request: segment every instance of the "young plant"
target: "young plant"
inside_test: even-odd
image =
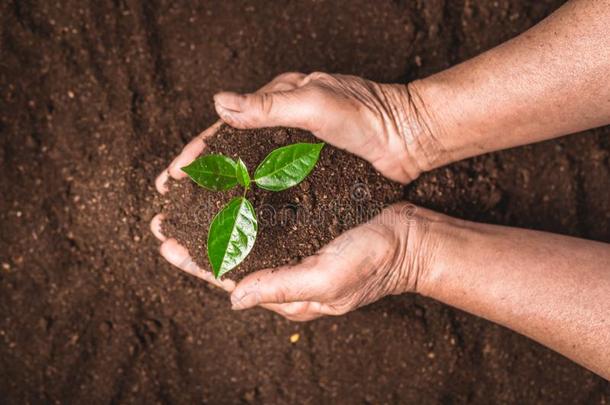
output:
[[[257,236],[258,226],[255,209],[245,196],[253,183],[263,189],[276,192],[285,190],[298,184],[307,177],[317,162],[324,143],[297,143],[273,150],[259,165],[251,178],[245,163],[240,159],[236,161],[226,156],[217,154],[204,155],[182,169],[195,183],[211,191],[226,191],[240,184],[244,189],[242,196],[233,198],[213,219],[208,232],[207,247],[208,256],[215,278],[220,277],[240,264],[247,256],[254,245]]]

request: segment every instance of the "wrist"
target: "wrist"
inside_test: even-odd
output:
[[[405,85],[400,84],[380,85],[386,101],[386,115],[385,134],[387,154],[391,156],[387,161],[401,168],[406,182],[412,181],[422,173],[444,165],[452,161],[451,156],[444,142],[446,131],[439,118],[440,114],[436,110],[431,92],[424,81],[418,80]]]
[[[478,91],[470,76],[462,74],[463,69],[454,68],[407,84],[409,113],[404,133],[414,155],[425,155],[424,163],[431,169],[437,168],[453,162],[499,149],[495,144],[502,144],[513,128],[501,126],[502,112],[498,106],[492,105],[485,90]]]
[[[397,282],[392,294],[417,293],[426,296],[434,297],[441,286],[441,281],[445,273],[452,268],[452,263],[456,262],[456,251],[458,255],[462,248],[455,249],[456,244],[463,247],[464,233],[466,229],[465,222],[407,203],[402,203],[393,206],[398,213],[398,218],[395,222],[394,230],[399,244],[398,252],[394,255],[397,259],[394,264]]]

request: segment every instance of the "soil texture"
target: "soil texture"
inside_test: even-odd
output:
[[[0,403],[44,403],[567,403],[608,404],[609,383],[561,356],[510,330],[416,295],[393,296],[344,316],[296,325],[262,309],[233,313],[226,293],[168,265],[158,254],[158,243],[148,230],[149,220],[160,210],[153,181],[188,141],[217,120],[211,96],[220,90],[253,91],[284,71],[324,71],[359,75],[379,82],[404,82],[432,74],[480,53],[523,32],[561,5],[562,0],[395,0],[269,1],[70,0],[48,1],[0,1]],[[402,191],[413,203],[467,219],[544,230],[610,242],[610,128],[606,127],[556,140],[470,159],[426,174]],[[318,195],[314,183],[331,194],[330,184],[319,180],[333,150],[327,149],[306,190],[299,188],[275,195],[257,194],[256,199],[278,205]],[[363,168],[348,177],[381,187],[376,197],[390,195]],[[238,154],[264,153],[243,138]],[[326,241],[321,239],[303,246],[303,254]],[[295,235],[286,235],[286,245],[304,242]],[[357,166],[356,161],[335,151],[337,159]],[[184,186],[188,198],[203,198]],[[267,248],[263,230],[257,248]],[[341,192],[344,197],[352,184],[345,183]]]
[[[371,165],[361,159],[326,144],[315,168],[305,180],[293,188],[280,192],[272,192],[252,186],[246,195],[255,208],[259,226],[256,243],[246,260],[224,277],[236,280],[253,271],[294,263],[312,254],[345,231],[372,218],[390,203],[398,201],[402,198],[401,186],[386,179],[374,170]],[[243,195],[243,187],[237,187],[224,193],[205,190],[190,180],[178,182],[172,182],[163,209],[165,216],[163,227],[164,236],[175,238],[188,249],[193,260],[204,270],[211,271],[207,253],[207,239],[209,226],[217,212],[234,197]],[[242,158],[252,174],[260,162],[276,148],[299,142],[320,142],[311,134],[301,130],[286,128],[272,128],[252,130],[239,130],[223,125],[215,135],[206,141],[206,153],[221,154],[235,159]]]

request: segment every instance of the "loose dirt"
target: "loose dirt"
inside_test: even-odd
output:
[[[312,254],[343,232],[374,217],[388,204],[400,200],[402,196],[402,185],[387,180],[373,169],[367,162],[326,144],[314,170],[302,183],[288,190],[280,192],[271,192],[253,186],[246,195],[256,209],[259,226],[256,244],[248,257],[242,264],[226,275],[228,279],[238,280],[252,271],[293,263]],[[211,271],[207,255],[206,244],[209,226],[217,212],[232,198],[244,194],[241,186],[227,192],[214,192],[205,190],[191,181],[172,182],[162,210],[166,217],[163,226],[163,233],[169,237],[174,237],[188,249],[194,261],[204,270]],[[236,159],[241,158],[253,173],[258,164],[272,151],[279,147],[298,142],[320,142],[312,135],[306,131],[284,128],[276,128],[253,130],[237,130],[225,125],[210,139],[206,140],[206,153],[219,153]]]
[[[200,402],[219,403],[609,403],[608,383],[559,355],[509,330],[413,294],[391,297],[347,315],[303,324],[291,323],[262,309],[233,313],[226,294],[168,265],[158,256],[158,243],[148,230],[149,221],[159,209],[153,179],[191,138],[216,121],[211,95],[220,90],[252,91],[283,71],[327,71],[353,74],[384,82],[403,82],[431,74],[479,53],[526,30],[561,4],[560,0],[418,1],[293,1],[269,2],[80,1],[0,2],[0,264],[0,402],[7,403],[189,403]],[[428,173],[402,191],[405,197],[418,204],[467,219],[545,230],[610,242],[610,128],[602,128],[562,139],[476,158]],[[317,193],[324,164],[315,170],[307,191],[298,188],[276,196],[256,195],[262,201],[292,202]],[[286,235],[287,245],[302,241],[295,235]],[[257,248],[268,248],[263,231]],[[320,238],[302,252],[326,242]],[[344,197],[352,184],[344,184]]]

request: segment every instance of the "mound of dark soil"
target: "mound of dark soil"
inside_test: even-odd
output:
[[[373,217],[385,206],[401,198],[401,186],[386,179],[378,173],[366,161],[326,144],[315,168],[309,176],[297,186],[281,192],[271,192],[254,186],[248,193],[248,198],[255,207],[259,224],[259,229],[256,243],[251,253],[242,264],[227,274],[228,278],[237,280],[250,272],[269,267],[275,267],[295,261],[310,255],[344,231]],[[208,229],[213,217],[232,197],[240,195],[244,191],[240,186],[225,192],[214,192],[203,189],[190,180],[171,183],[164,210],[166,217],[163,226],[164,235],[175,238],[188,249],[195,262],[203,269],[210,271],[206,245]],[[320,142],[313,135],[305,131],[288,128],[273,128],[250,130],[239,130],[223,125],[215,135],[206,142],[208,146],[204,153],[218,153],[242,159],[252,172],[268,153],[281,146],[298,142]]]

